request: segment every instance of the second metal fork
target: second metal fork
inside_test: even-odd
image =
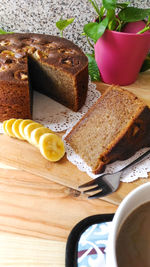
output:
[[[133,166],[147,158],[147,157],[150,153],[150,150],[149,150],[132,162],[119,171],[115,173],[109,174],[104,174],[93,180],[89,182],[79,186],[79,188],[90,187],[92,187],[93,188],[83,191],[83,193],[87,193],[95,191],[99,191],[99,192],[93,195],[88,196],[88,198],[98,198],[103,197],[109,194],[114,192],[118,189],[120,181],[121,174],[127,169],[132,166]]]

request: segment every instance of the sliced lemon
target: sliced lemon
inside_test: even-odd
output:
[[[55,134],[51,133],[45,133],[40,137],[39,144],[40,151],[43,156],[50,161],[55,162],[59,160],[64,156],[65,152],[64,144],[61,138]]]
[[[24,120],[20,123],[19,127],[19,131],[21,136],[24,137],[25,140],[25,137],[24,130],[27,125],[34,122],[33,120],[27,119],[25,120]]]
[[[16,137],[12,130],[12,127],[13,123],[17,120],[13,118],[8,120],[7,120],[5,124],[5,129],[7,134],[12,137]]]
[[[20,134],[19,127],[20,123],[24,120],[22,119],[16,119],[16,120],[12,125],[12,131],[17,138],[22,140],[26,139]]]
[[[43,127],[38,128],[34,129],[31,133],[31,139],[30,137],[32,144],[35,144],[33,145],[37,146],[39,145],[39,141],[41,136],[46,133],[53,133],[49,128]]]
[[[42,127],[42,125],[38,123],[33,122],[33,123],[28,124],[24,129],[24,134],[25,138],[28,142],[32,143],[31,138],[31,133],[34,129]]]
[[[8,135],[7,131],[6,130],[6,126],[7,120],[3,121],[3,122],[2,126],[4,134]]]

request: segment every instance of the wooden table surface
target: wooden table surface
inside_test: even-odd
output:
[[[76,191],[64,186],[26,172],[11,168],[3,164],[0,164],[0,267],[7,266],[20,267],[24,266],[28,267],[39,266],[44,267],[48,266],[55,267],[65,267],[65,253],[66,241],[69,234],[74,225],[84,218],[91,215],[107,213],[115,213],[117,206],[102,200],[88,200]]]

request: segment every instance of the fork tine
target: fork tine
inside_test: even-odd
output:
[[[110,188],[108,192],[108,189],[103,189],[103,190],[93,195],[87,197],[90,199],[94,199],[102,197],[104,197],[104,196],[109,194],[113,192],[112,191]]]
[[[83,191],[83,193],[86,193],[98,190],[99,188],[100,190],[99,186],[96,186],[96,187]]]
[[[86,183],[79,186],[78,188],[82,188],[91,186],[96,184],[96,178],[94,181],[94,179]]]

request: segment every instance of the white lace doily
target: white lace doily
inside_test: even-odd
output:
[[[138,179],[139,178],[147,178],[148,176],[148,172],[150,172],[150,154],[147,158],[140,163],[133,167],[131,167],[122,173],[121,180],[123,182],[132,182]],[[81,159],[79,155],[77,155],[71,147],[64,139],[67,134],[72,130],[70,129],[68,129],[64,135],[63,138],[65,145],[66,149],[67,159],[75,165],[77,166],[80,171],[85,172],[92,178],[94,178],[94,179],[100,176],[101,175],[94,175],[92,172],[90,167]],[[148,150],[150,149],[148,148],[144,148],[140,150],[135,154],[135,155],[126,160],[122,161],[117,161],[108,165],[106,168],[104,173],[112,173],[116,172],[120,170]]]
[[[74,112],[50,98],[35,91],[34,93],[33,106],[33,120],[42,124],[46,127],[50,128],[51,130],[55,132],[59,132],[64,131],[76,124],[77,122],[88,110],[100,96],[100,92],[96,90],[96,85],[89,82],[87,97],[85,104],[78,112]],[[0,133],[3,133],[2,124],[1,122],[0,125]]]

